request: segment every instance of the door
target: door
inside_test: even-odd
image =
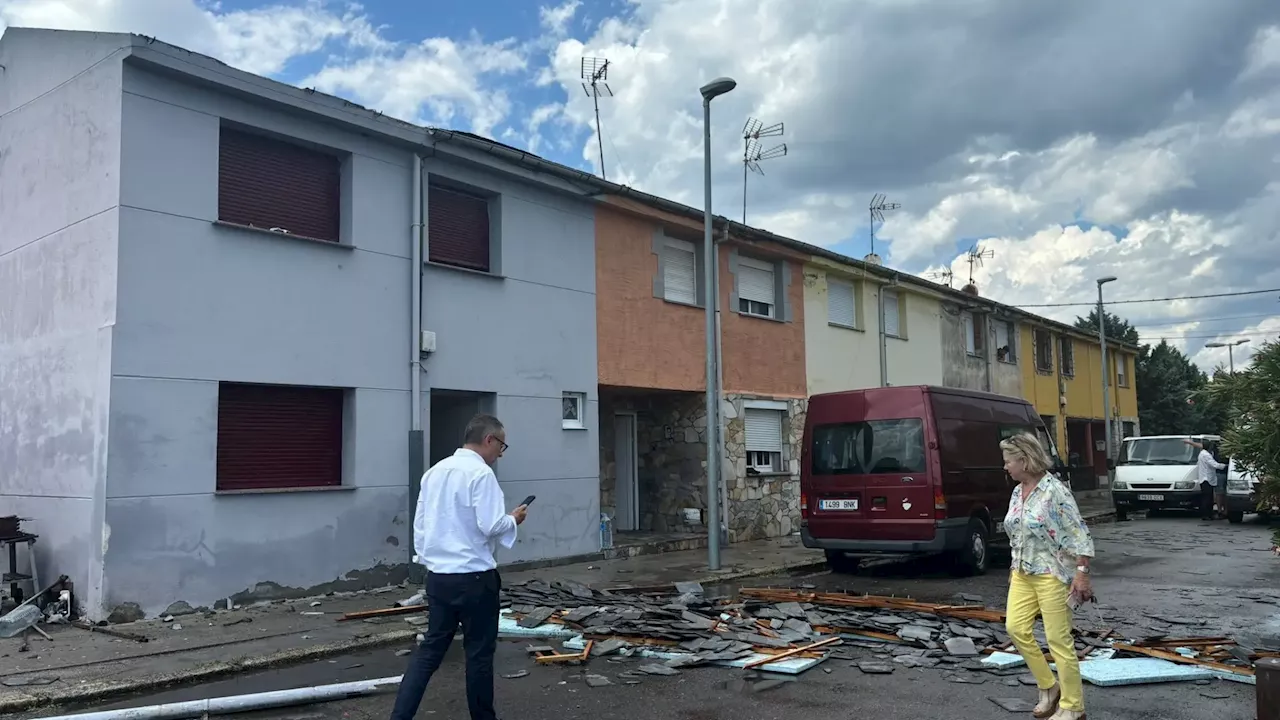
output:
[[[615,509],[614,528],[619,531],[633,531],[638,528],[639,520],[637,470],[638,459],[637,455],[636,416],[632,414],[617,414],[614,419],[615,465]]]

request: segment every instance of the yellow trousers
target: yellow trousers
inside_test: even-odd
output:
[[[1068,605],[1070,587],[1051,575],[1029,575],[1015,570],[1011,573],[1006,612],[1006,626],[1009,636],[1026,662],[1040,689],[1047,690],[1060,681],[1061,693],[1060,708],[1080,712],[1084,711],[1082,682],[1072,634],[1072,612]],[[1046,638],[1059,675],[1057,681],[1033,633],[1037,615],[1043,619]]]

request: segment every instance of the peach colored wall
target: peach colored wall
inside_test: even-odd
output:
[[[701,229],[686,221],[657,212],[645,212],[628,203],[615,202],[596,206],[597,327],[599,379],[600,385],[694,391],[705,390],[705,314],[702,308],[671,303],[653,295],[653,280],[659,264],[652,246],[654,233],[665,225],[669,234],[699,242]],[[797,397],[805,397],[805,375],[802,262],[790,258],[790,254],[762,247],[752,249],[789,258],[792,321],[782,322],[741,316],[728,306],[734,277],[729,273],[729,249],[721,246],[719,256],[724,392]]]

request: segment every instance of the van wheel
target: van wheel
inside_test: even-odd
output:
[[[1117,522],[1125,522],[1129,520],[1128,511],[1123,509],[1117,509],[1115,512]]]
[[[1238,524],[1243,522],[1244,516],[1243,511],[1235,511],[1231,512],[1228,512],[1227,517],[1231,524]]]
[[[826,561],[830,570],[834,573],[841,574],[856,574],[859,568],[861,560],[855,558],[851,558],[841,551],[825,550]]]
[[[965,544],[954,556],[954,569],[957,574],[964,576],[982,575],[986,573],[990,560],[990,546],[989,531],[986,524],[981,518],[975,517],[969,519],[965,536]]]

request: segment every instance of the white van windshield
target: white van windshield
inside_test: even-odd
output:
[[[1197,450],[1184,442],[1183,438],[1132,438],[1124,441],[1122,456],[1118,464],[1125,465],[1193,465],[1196,461]]]

